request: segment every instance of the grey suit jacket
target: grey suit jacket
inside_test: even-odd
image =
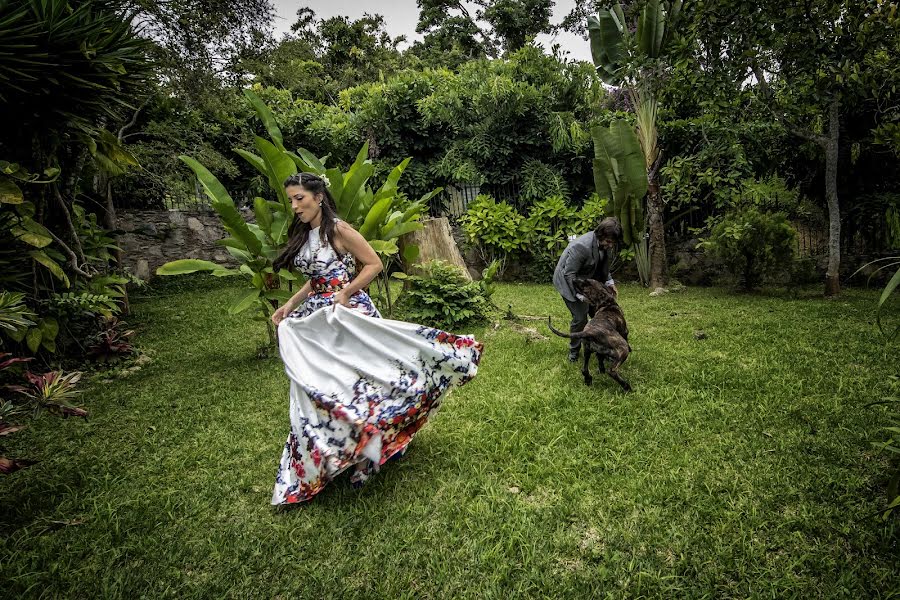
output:
[[[554,286],[564,299],[573,302],[577,301],[573,284],[574,278],[594,278],[605,284],[609,279],[609,271],[610,253],[600,250],[593,230],[571,241],[562,254],[554,271],[553,282]]]

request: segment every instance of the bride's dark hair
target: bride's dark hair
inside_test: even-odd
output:
[[[314,195],[320,202],[322,212],[319,233],[321,244],[328,243],[333,246],[335,223],[337,216],[334,200],[329,191],[323,178],[315,174],[303,172],[291,176],[284,181],[284,187],[299,186]],[[304,223],[296,213],[288,231],[289,239],[284,250],[273,262],[273,267],[276,271],[285,268],[290,269],[293,265],[293,259],[304,245],[308,242],[311,229],[310,223]]]

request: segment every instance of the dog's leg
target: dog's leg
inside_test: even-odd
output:
[[[591,349],[590,344],[586,341],[582,344],[584,352],[584,360],[583,364],[582,373],[584,377],[584,381],[586,385],[590,386],[592,383],[592,377],[589,371],[589,365],[591,354]]]
[[[606,373],[605,362],[606,358],[603,354],[597,353],[598,367],[598,371],[601,375]]]
[[[611,365],[607,372],[610,377],[620,384],[624,391],[628,392],[632,390],[632,388],[628,381],[623,378],[619,373],[619,367],[624,363],[627,358],[628,354],[627,352],[618,352],[611,360]]]

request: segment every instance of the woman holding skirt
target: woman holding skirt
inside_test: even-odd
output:
[[[276,505],[308,501],[341,472],[351,469],[351,482],[359,486],[388,459],[402,455],[416,432],[438,408],[444,394],[452,385],[461,385],[475,377],[483,346],[470,336],[460,336],[410,323],[383,319],[364,289],[383,269],[376,252],[352,226],[338,219],[325,179],[314,174],[303,173],[290,177],[284,184],[295,214],[285,251],[275,262],[275,269],[294,267],[308,278],[307,283],[271,317],[278,327],[280,351],[290,383],[290,431],[279,466],[271,502]]]

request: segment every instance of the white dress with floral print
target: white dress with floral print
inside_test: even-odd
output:
[[[351,469],[351,481],[360,484],[392,457],[402,455],[416,432],[440,406],[441,399],[451,386],[464,384],[475,376],[484,347],[471,336],[461,336],[406,322],[382,319],[366,292],[358,292],[350,299],[350,309],[333,303],[334,294],[353,278],[354,268],[351,255],[339,256],[329,243],[321,244],[318,230],[312,230],[310,241],[298,254],[294,263],[312,282],[312,295],[279,326],[279,348],[290,383],[290,431],[276,476],[272,504],[287,504],[308,501],[339,473]]]

